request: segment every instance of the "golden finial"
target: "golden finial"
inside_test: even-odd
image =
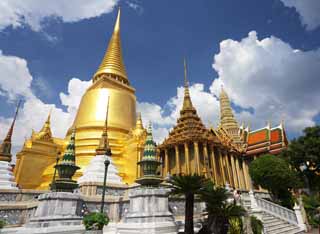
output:
[[[125,67],[122,56],[121,42],[120,33],[120,18],[121,12],[119,7],[117,18],[115,23],[114,30],[104,57],[98,69],[93,78],[93,82],[95,82],[99,79],[100,75],[106,74],[107,75],[114,75],[112,76],[117,78],[116,79],[121,81],[121,82],[126,84],[129,85],[129,82],[127,76]]]
[[[187,70],[186,59],[184,59],[184,95],[183,106],[183,110],[188,109],[193,109],[192,101],[191,100],[189,90],[189,86],[187,76]]]
[[[121,11],[119,6],[118,11],[118,16],[117,14],[116,22],[114,28],[114,34],[116,32],[120,32],[120,23]]]
[[[184,86],[187,87],[189,86],[187,78],[187,69],[186,60],[184,57]]]

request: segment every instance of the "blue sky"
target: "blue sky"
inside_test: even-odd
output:
[[[320,8],[319,0],[300,1],[296,0],[247,0],[243,1],[227,0],[222,1],[214,0],[193,1],[189,0],[163,0],[159,1],[135,0],[114,0],[76,1],[77,6],[61,9],[50,1],[45,4],[35,0],[25,3],[13,3],[8,0],[8,4],[3,17],[0,17],[0,49],[3,53],[0,57],[0,101],[0,136],[4,135],[13,113],[15,104],[20,97],[25,101],[17,126],[20,135],[15,137],[15,144],[20,145],[24,137],[30,136],[31,128],[37,130],[41,127],[49,109],[53,109],[53,133],[61,137],[73,118],[77,103],[92,76],[100,63],[112,32],[117,7],[122,6],[121,31],[123,54],[130,82],[136,89],[138,105],[145,121],[150,120],[154,122],[158,139],[162,138],[174,123],[181,104],[183,75],[183,56],[187,59],[192,98],[199,113],[207,125],[216,124],[218,120],[218,88],[223,84],[233,103],[238,120],[248,123],[254,128],[264,127],[266,121],[272,120],[276,126],[281,119],[285,119],[289,136],[297,136],[305,126],[309,126],[319,122],[319,82],[317,78],[320,71],[320,19],[317,13]],[[73,5],[72,1],[61,1],[68,5]],[[13,92],[18,85],[21,91]]]

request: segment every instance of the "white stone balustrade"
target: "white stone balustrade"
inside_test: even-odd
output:
[[[298,225],[298,221],[296,215],[294,211],[287,208],[281,206],[272,202],[262,199],[258,198],[254,198],[256,199],[256,203],[261,210],[262,211],[269,213],[292,224],[297,225]]]

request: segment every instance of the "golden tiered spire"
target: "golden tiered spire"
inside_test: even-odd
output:
[[[18,113],[18,112],[20,105],[21,102],[19,101],[14,117],[11,125],[5,138],[0,146],[0,161],[6,161],[10,162],[11,160],[12,155],[11,154],[11,148],[12,142],[11,144],[12,139],[13,131],[15,123]]]
[[[110,97],[108,97],[107,106],[106,116],[105,121],[103,132],[101,136],[99,144],[97,149],[96,150],[97,155],[98,155],[106,154],[107,151],[110,151],[110,149],[108,137],[108,119],[109,105]]]
[[[98,69],[93,78],[93,82],[97,81],[101,76],[105,75],[120,81],[126,84],[129,84],[125,67],[122,56],[121,42],[120,33],[120,8],[119,8],[117,17],[112,36],[109,42],[109,43],[108,47],[101,64]]]
[[[138,112],[136,124],[136,128],[139,129],[144,129],[141,115],[141,112]]]
[[[196,110],[193,106],[190,95],[189,90],[189,86],[187,78],[187,69],[186,62],[184,59],[184,99],[182,108],[180,112],[180,117],[178,118],[176,126],[173,127],[172,131],[170,131],[169,136],[162,144],[161,147],[179,142],[184,142],[187,138],[188,140],[193,139],[207,139],[210,137],[209,131],[206,129],[198,115]]]
[[[239,127],[237,122],[233,114],[229,98],[227,94],[224,90],[222,86],[221,88],[220,99],[220,123],[221,127],[225,129],[228,133],[235,141],[239,141],[240,140],[239,131]]]
[[[182,110],[190,109],[194,109],[190,96],[189,89],[189,85],[187,77],[187,68],[186,61],[184,58],[184,98]]]
[[[50,125],[51,114],[51,110],[48,115],[47,119],[44,124],[42,128],[37,135],[37,139],[45,140],[49,140],[52,139],[51,124]]]

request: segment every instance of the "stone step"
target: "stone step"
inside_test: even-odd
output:
[[[264,226],[268,228],[269,227],[271,227],[279,225],[286,223],[285,222],[281,220],[276,220],[278,221],[268,223],[264,223]]]
[[[291,226],[291,224],[285,223],[281,223],[283,224],[270,226],[266,229],[269,231],[280,230],[287,228]]]
[[[290,225],[285,228],[277,229],[269,232],[267,229],[267,232],[269,234],[287,234],[295,230],[299,230],[298,227],[297,227],[293,225]]]
[[[267,224],[276,222],[281,220],[281,221],[283,220],[273,217],[275,218],[265,219],[264,218],[262,219],[263,223]]]

